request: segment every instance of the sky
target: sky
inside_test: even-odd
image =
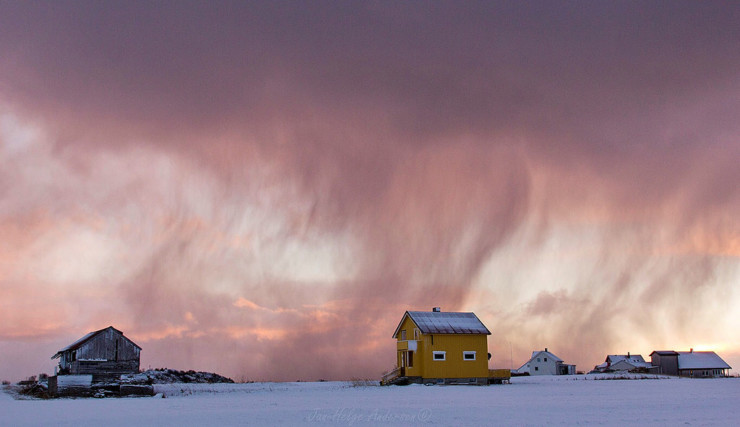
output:
[[[376,378],[395,365],[394,331],[405,310],[474,311],[490,331],[491,367],[519,367],[533,351],[546,348],[586,372],[610,354],[643,354],[662,349],[716,351],[735,369],[740,368],[740,83],[740,5],[736,2],[506,2],[386,2],[10,1],[0,0],[0,376],[12,380],[54,370],[53,353],[89,332],[113,325],[143,348],[141,367],[208,370],[240,380],[296,380]]]

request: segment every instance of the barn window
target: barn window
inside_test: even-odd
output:
[[[442,361],[446,360],[446,352],[444,351],[434,351],[433,354],[433,360],[436,361]]]
[[[469,361],[473,361],[476,360],[476,352],[474,351],[464,351],[463,354],[463,360]]]
[[[414,340],[418,340],[420,335],[420,330],[417,328],[415,328],[414,331]]]
[[[406,330],[401,330],[401,340],[405,340],[407,339],[406,336]]]

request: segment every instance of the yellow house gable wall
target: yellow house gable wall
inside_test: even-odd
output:
[[[410,317],[406,316],[401,325],[395,338],[397,339],[397,366],[403,366],[406,370],[405,376],[422,376],[423,372],[424,362],[422,357],[424,346],[423,337],[415,324]],[[402,361],[403,351],[413,351],[412,362],[412,366],[405,366]],[[405,340],[401,339],[403,335],[403,331],[405,331]],[[420,340],[415,340],[415,332]],[[415,345],[416,350],[413,349]]]

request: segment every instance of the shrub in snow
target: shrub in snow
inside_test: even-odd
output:
[[[181,371],[163,368],[161,369],[148,370],[134,375],[126,375],[122,376],[121,381],[127,384],[160,384],[183,383],[235,383],[232,379],[214,373],[204,372],[197,372],[192,370],[186,371]]]
[[[380,385],[379,381],[375,380],[367,379],[351,379],[350,383],[352,387],[361,387],[378,386]]]

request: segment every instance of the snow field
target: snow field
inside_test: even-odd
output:
[[[355,386],[347,382],[305,383],[197,384],[155,384],[156,397],[91,399],[15,400],[6,393],[0,393],[0,426],[58,425],[66,426],[93,425],[117,426],[122,425],[376,425],[420,424],[443,425],[562,425],[585,424],[616,425],[632,424],[647,425],[739,425],[740,418],[740,379],[693,379],[595,380],[596,376],[569,376],[565,377],[515,377],[510,385],[480,386]]]

